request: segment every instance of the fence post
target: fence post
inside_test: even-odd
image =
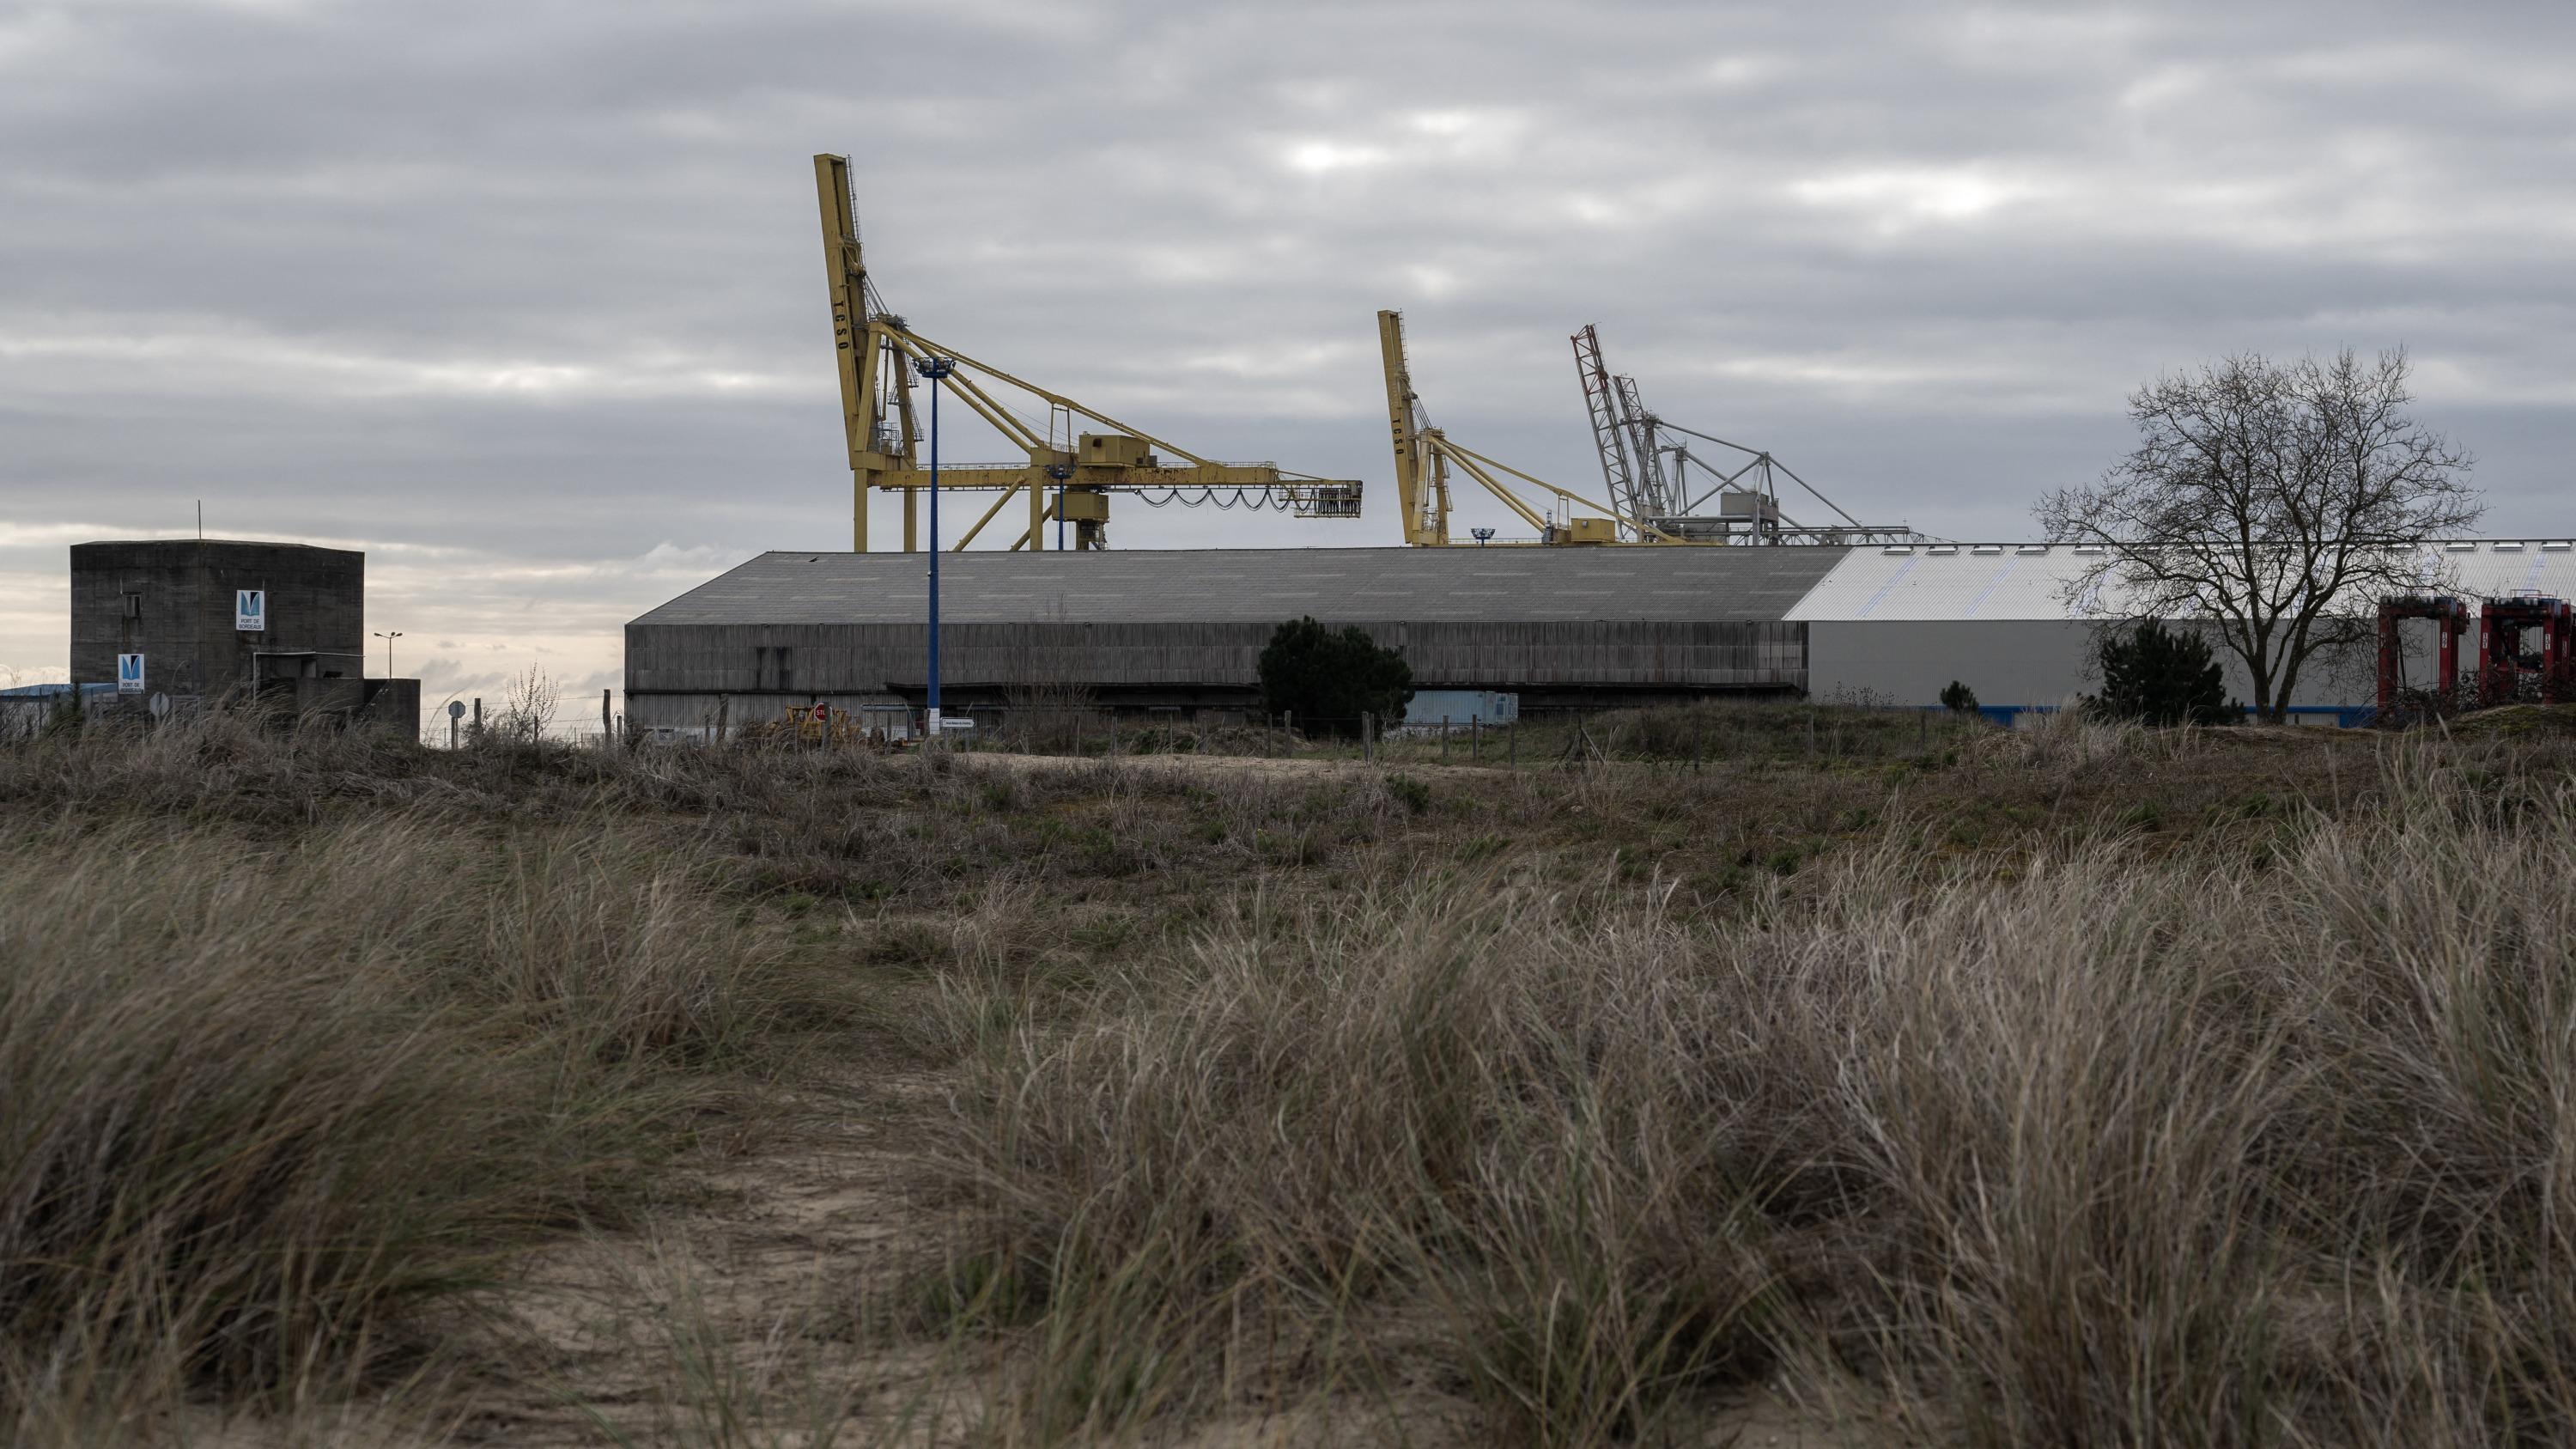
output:
[[[1449,759],[1450,747],[1451,719],[1447,716],[1443,716],[1441,720],[1441,743],[1440,758],[1444,763]]]
[[[1507,727],[1507,765],[1516,768],[1517,763],[1517,737],[1519,720],[1515,718]]]
[[[602,702],[603,750],[614,748],[614,731],[611,704],[611,691],[603,687]]]
[[[1481,715],[1471,716],[1471,763],[1481,762]]]
[[[1292,709],[1282,713],[1283,731],[1286,754],[1290,757],[1294,758],[1294,714]]]
[[[1371,713],[1364,710],[1360,719],[1363,763],[1369,762],[1373,758],[1372,745]]]

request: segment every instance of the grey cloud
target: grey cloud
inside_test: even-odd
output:
[[[1596,478],[1564,336],[1585,320],[1670,415],[1774,449],[1850,507],[1955,536],[2019,533],[2038,489],[2097,471],[2123,444],[2122,396],[2142,378],[2224,352],[2408,344],[2422,365],[2423,414],[2479,451],[2498,531],[2574,531],[2557,478],[2576,436],[2576,290],[2563,261],[2576,234],[2576,23],[2563,6],[2219,5],[2040,7],[1370,4],[1294,6],[741,3],[84,3],[0,11],[0,571],[20,602],[59,585],[59,525],[179,530],[206,496],[229,531],[340,539],[379,550],[378,605],[448,639],[456,679],[548,658],[585,683],[615,659],[615,622],[754,548],[840,545],[847,531],[807,156],[851,151],[873,260],[889,300],[931,336],[1215,453],[1372,480],[1381,503],[1362,523],[1248,526],[1240,515],[1120,507],[1120,544],[1390,542],[1372,311],[1403,306],[1435,414],[1484,449],[1579,488]],[[60,635],[0,609],[0,664],[56,664]]]

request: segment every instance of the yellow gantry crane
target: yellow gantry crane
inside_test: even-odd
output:
[[[1025,463],[941,465],[937,485],[944,491],[995,491],[1000,494],[952,546],[963,551],[1017,496],[1025,500],[1027,526],[1010,548],[1044,549],[1048,522],[1072,525],[1076,549],[1105,548],[1111,493],[1136,493],[1149,503],[1286,509],[1303,518],[1357,518],[1361,510],[1363,483],[1283,472],[1275,463],[1213,461],[924,337],[885,307],[866,270],[846,157],[819,153],[814,159],[853,495],[853,548],[868,551],[868,499],[871,489],[901,492],[904,502],[904,550],[919,550],[918,499],[933,484],[914,402],[914,363],[937,357],[952,365],[944,384],[956,398],[1027,454]],[[1043,424],[1019,416],[994,396],[1006,388],[1046,405]],[[1080,431],[1086,421],[1102,431]]]
[[[1449,546],[1450,468],[1482,486],[1538,535],[1512,544],[1650,545],[1841,544],[1913,542],[1922,538],[1904,524],[1864,525],[1768,454],[1682,427],[1645,410],[1632,377],[1611,374],[1601,356],[1596,327],[1587,325],[1570,337],[1611,502],[1603,503],[1547,482],[1461,445],[1430,424],[1411,379],[1400,312],[1382,309],[1378,315],[1402,527],[1408,545]],[[1800,526],[1780,511],[1773,471],[1785,474],[1843,520],[1825,527]],[[1744,454],[1748,461],[1724,469],[1662,433],[1682,434]],[[1505,477],[1550,496],[1535,508]],[[1702,469],[1712,486],[1694,491],[1690,467]],[[1493,529],[1475,529],[1478,544],[1490,539]]]
[[[1442,547],[1452,543],[1449,526],[1451,468],[1484,488],[1537,533],[1538,544],[1682,543],[1690,541],[1658,529],[1644,520],[1535,477],[1459,444],[1431,424],[1412,383],[1400,312],[1382,309],[1378,315],[1402,528],[1407,544]],[[1552,497],[1538,508],[1502,479],[1506,476]],[[1477,530],[1479,544],[1485,542],[1492,530]],[[1559,502],[1565,505],[1565,518],[1554,517]],[[1623,540],[1623,526],[1636,536]]]

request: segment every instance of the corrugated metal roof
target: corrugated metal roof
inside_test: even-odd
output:
[[[1257,549],[1012,553],[985,551],[942,555],[943,622],[972,623],[1065,619],[1078,622],[1273,623],[1305,613],[1326,621],[1511,622],[1765,622],[1780,620],[1848,551],[1832,547],[1729,548],[1567,547],[1465,548]],[[635,619],[637,625],[816,623],[918,623],[923,610],[925,554],[773,551],[762,555]]]
[[[943,556],[943,617],[957,623],[1030,621],[1268,623],[1303,613],[1330,620],[1450,622],[1639,622],[2057,620],[2083,616],[2068,603],[2067,588],[2095,559],[2068,546],[1963,544],[1902,547],[1646,548],[1253,549],[951,554]],[[926,556],[900,553],[772,552],[752,560],[634,620],[636,624],[917,623],[921,615]],[[2428,580],[2449,573],[2456,591],[2470,598],[2537,592],[2576,599],[2576,542],[2532,539],[2427,544],[2421,551]],[[2116,585],[2098,601],[2107,613],[2121,608]]]
[[[1976,552],[1973,545],[1916,546],[1909,548],[1855,548],[1786,615],[1789,620],[1892,621],[1998,619],[2063,619],[2070,616],[2062,590],[2095,559],[2058,546],[2039,553],[2014,550],[2033,546],[2005,546],[1994,552]]]
[[[2069,603],[2068,587],[2099,559],[2064,545],[1960,545],[1853,548],[1785,617],[1794,621],[2062,620],[2091,614]],[[2426,581],[2449,577],[2452,591],[2471,599],[2531,591],[2576,599],[2576,547],[2570,540],[2469,540],[2425,545],[2419,552]],[[2104,612],[2120,612],[2120,590],[2106,587],[2098,602]]]

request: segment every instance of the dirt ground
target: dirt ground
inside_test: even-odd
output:
[[[941,1222],[915,1191],[925,1130],[950,1085],[939,1076],[917,1072],[851,1076],[800,1092],[795,1126],[750,1153],[681,1165],[669,1203],[632,1231],[595,1235],[549,1254],[505,1299],[504,1372],[464,1395],[473,1408],[443,1434],[401,1437],[522,1449],[610,1445],[806,1446],[983,1441],[973,1430],[979,1396],[1007,1366],[1006,1350],[889,1344],[863,1323],[941,1253]],[[1429,1449],[1484,1443],[1472,1404],[1421,1382],[1400,1382],[1323,1399],[1289,1392],[1284,1403],[1193,1422],[1156,1441],[1187,1449],[1401,1442]],[[1864,1422],[1836,1427],[1827,1415],[1768,1392],[1711,1415],[1700,1443],[1801,1449],[1900,1442]],[[224,1445],[273,1442],[237,1424]]]

